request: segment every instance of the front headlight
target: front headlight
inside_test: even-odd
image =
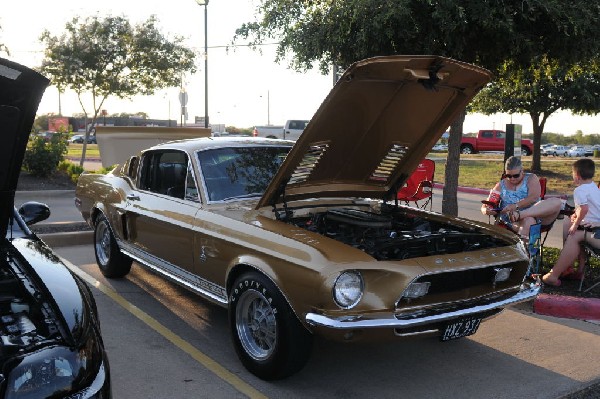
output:
[[[363,295],[364,283],[361,274],[357,271],[345,271],[338,276],[335,281],[333,287],[333,296],[337,305],[345,309],[349,309],[355,306],[359,302]]]
[[[94,338],[90,338],[84,347],[73,351],[66,347],[57,346],[43,349],[38,352],[25,356],[17,366],[11,371],[7,380],[6,399],[30,399],[48,397],[53,397],[57,395],[64,395],[82,390],[92,383],[102,362],[101,349]]]

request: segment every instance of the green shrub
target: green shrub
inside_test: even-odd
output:
[[[57,169],[61,172],[67,173],[68,171],[69,166],[73,164],[72,163],[66,160],[61,160],[63,161],[60,161]]]
[[[101,168],[97,173],[102,174],[106,174],[112,171],[116,166],[117,165],[112,165],[110,166]]]
[[[541,267],[542,271],[545,273],[550,271],[558,259],[561,250],[560,248],[544,247],[543,252],[543,261]],[[589,264],[592,269],[596,270],[600,269],[600,260],[595,258],[591,258]]]
[[[72,181],[76,183],[80,175],[84,172],[84,168],[81,166],[74,164],[70,163],[68,167],[67,172],[69,175]]]
[[[23,167],[33,175],[39,177],[47,177],[56,171],[60,163],[64,158],[64,156],[67,152],[67,135],[62,133],[57,133],[52,135],[51,139],[47,143],[43,137],[35,135],[30,136],[30,140],[24,156]]]

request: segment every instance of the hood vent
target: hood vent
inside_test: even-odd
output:
[[[408,151],[408,147],[403,145],[393,144],[391,148],[375,170],[370,176],[370,180],[377,181],[389,181],[390,178],[400,162]]]
[[[293,184],[302,183],[306,181],[312,172],[316,167],[318,163],[325,153],[329,147],[329,143],[323,143],[321,144],[311,145],[308,150],[304,155],[301,161],[295,169],[290,178],[289,184]]]

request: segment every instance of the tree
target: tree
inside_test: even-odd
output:
[[[599,64],[594,61],[575,63],[560,62],[556,60],[552,60],[545,56],[541,56],[525,67],[517,65],[512,61],[507,61],[497,70],[498,76],[490,85],[480,92],[471,105],[473,110],[486,114],[500,113],[528,113],[532,119],[534,148],[532,166],[532,171],[537,173],[541,172],[541,156],[540,151],[541,139],[546,121],[555,111],[567,109],[577,113],[600,113],[600,71]]]
[[[243,24],[236,32],[235,41],[248,40],[250,45],[256,46],[268,40],[278,39],[276,61],[289,60],[289,66],[299,71],[311,69],[316,62],[322,72],[326,73],[332,65],[346,67],[358,60],[375,56],[399,54],[437,54],[481,65],[493,71],[507,60],[513,60],[521,66],[542,53],[556,59],[581,60],[596,54],[599,46],[596,39],[599,27],[596,18],[600,10],[600,3],[577,0],[566,3],[560,0],[509,0],[501,1],[461,0],[353,0],[342,1],[322,0],[261,0],[256,13],[256,20]],[[451,125],[442,212],[456,216],[458,212],[457,197],[460,141],[464,114]]]
[[[138,25],[133,26],[122,16],[101,18],[94,16],[81,21],[78,16],[65,25],[66,32],[59,37],[51,35],[49,31],[44,31],[40,39],[46,45],[45,56],[39,71],[52,78],[53,84],[62,89],[70,89],[76,92],[86,119],[91,108],[91,122],[86,130],[86,138],[94,128],[99,113],[106,99],[112,95],[122,98],[128,98],[139,94],[150,95],[162,89],[179,85],[180,77],[183,72],[195,72],[195,53],[181,45],[183,38],[177,37],[172,40],[161,34],[156,25],[158,20],[153,16]],[[91,94],[91,107],[86,108],[83,96],[87,93]],[[87,139],[84,144],[80,166],[84,163]]]

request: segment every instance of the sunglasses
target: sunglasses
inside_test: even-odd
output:
[[[505,174],[505,177],[510,178],[517,178],[521,176],[521,172],[520,172],[516,174]]]

